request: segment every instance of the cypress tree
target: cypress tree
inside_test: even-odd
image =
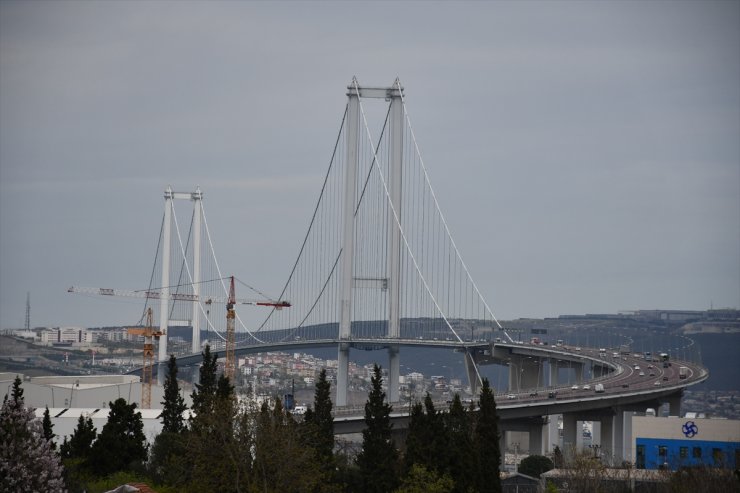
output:
[[[357,457],[357,463],[359,467],[364,489],[368,493],[384,493],[392,491],[398,486],[398,453],[393,443],[391,434],[392,428],[389,415],[393,408],[385,401],[386,394],[382,389],[382,377],[380,367],[375,363],[371,380],[372,387],[365,405],[365,421],[366,427],[363,431],[363,441],[362,450]]]
[[[19,376],[17,374],[12,386],[11,398],[13,403],[18,404],[19,400],[22,404],[24,401],[23,395],[24,391],[21,386],[22,382]]]
[[[476,470],[476,457],[473,443],[471,413],[464,408],[460,399],[459,394],[455,394],[449,413],[446,417],[446,427],[449,438],[449,471],[455,485],[453,491],[457,493],[466,493],[474,489],[475,481],[472,472]]]
[[[442,415],[434,407],[431,395],[427,393],[423,406],[418,402],[412,409],[408,435],[406,443],[407,447],[405,465],[406,471],[409,472],[414,464],[422,465],[425,470],[444,474],[448,468],[447,449],[448,451],[447,435]]]
[[[164,400],[160,403],[164,406],[162,412],[159,416],[163,423],[162,433],[180,433],[185,430],[185,426],[183,417],[183,413],[187,408],[183,398],[180,394],[180,389],[177,379],[178,369],[175,355],[170,355],[168,366],[168,372],[164,384]]]
[[[135,411],[136,403],[128,404],[125,399],[120,398],[113,402],[109,403],[110,410],[107,421],[98,438],[93,444],[89,462],[96,474],[103,476],[115,472],[129,469],[131,466],[145,462],[147,458],[147,451],[146,438],[143,431],[143,424],[141,413]]]
[[[56,444],[52,439],[56,436],[53,432],[53,425],[50,418],[49,408],[46,406],[42,422],[43,437],[49,442],[52,450],[56,450]]]
[[[65,439],[61,447],[61,454],[63,458],[72,458],[86,459],[90,456],[91,447],[97,436],[97,431],[94,426],[91,418],[80,415],[78,419],[77,425],[71,436],[69,441]]]
[[[314,404],[314,411],[310,416],[310,420],[315,426],[317,432],[315,447],[322,463],[326,464],[328,470],[333,470],[334,456],[334,419],[332,415],[332,404],[330,394],[331,384],[327,381],[326,374],[326,370],[322,369],[315,387]]]
[[[479,493],[498,493],[502,492],[499,473],[501,462],[501,453],[499,443],[500,436],[498,428],[498,419],[495,400],[488,379],[485,378],[481,390],[479,412],[475,430],[476,448],[478,456],[478,464],[477,485]]]
[[[415,464],[423,465],[424,452],[427,446],[425,442],[425,420],[424,409],[422,403],[417,401],[413,405],[410,411],[410,417],[407,435],[405,444],[404,467],[404,473],[407,477]]]
[[[217,367],[217,354],[211,354],[210,345],[207,345],[202,353],[203,359],[199,372],[199,383],[196,383],[192,396],[192,408],[196,415],[210,412],[216,395],[217,383],[217,377],[216,373]]]

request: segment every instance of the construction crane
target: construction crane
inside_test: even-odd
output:
[[[69,293],[96,295],[116,297],[127,297],[153,299],[162,299],[162,294],[158,289],[148,290],[126,290],[110,288],[99,288],[72,286],[66,291]],[[226,298],[209,296],[199,296],[194,294],[178,293],[169,293],[168,298],[174,301],[198,301],[206,304],[217,303],[228,303],[230,299]],[[235,299],[233,304],[239,304],[274,307],[279,310],[291,306],[290,301],[280,300],[276,301],[272,300]],[[233,284],[234,277],[230,276]]]
[[[234,306],[236,302],[235,291],[234,277],[231,275],[228,301],[226,307],[227,311],[226,320],[227,318],[226,331],[226,354],[225,369],[224,374],[232,384],[234,380],[236,364],[235,353],[235,313]]]
[[[149,409],[151,405],[152,369],[153,368],[154,350],[153,339],[159,339],[163,334],[159,331],[153,330],[153,322],[152,309],[148,308],[146,314],[146,326],[142,328],[129,328],[127,332],[132,335],[143,336],[145,340],[144,344],[143,353],[142,380],[142,390],[141,405],[142,409]]]
[[[236,299],[235,294],[235,277],[230,275],[230,286],[228,298],[179,293],[170,293],[167,297],[171,300],[192,302],[197,301],[209,305],[213,303],[226,303],[227,313],[227,326],[225,374],[232,383],[234,380],[236,364],[235,353],[235,314],[234,305],[239,304],[274,307],[277,311],[291,306],[290,301],[280,300],[276,301],[266,300]],[[151,335],[145,344],[144,357],[143,380],[146,391],[142,390],[142,408],[148,408],[150,403],[152,372],[153,348],[151,337],[159,338],[164,333],[151,330],[152,325],[152,310],[147,308],[147,326],[151,331]],[[162,293],[158,290],[125,290],[109,288],[96,288],[72,286],[66,291],[72,293],[119,297],[127,297],[153,299],[162,299]],[[129,333],[146,336],[146,329],[135,328],[129,329]],[[146,405],[144,399],[145,391],[147,396]],[[147,356],[150,360],[147,367]]]

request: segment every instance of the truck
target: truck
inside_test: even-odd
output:
[[[629,355],[631,354],[631,350],[629,345],[621,345],[620,348],[620,354],[625,355]]]
[[[605,392],[604,385],[600,383],[599,383],[594,386],[595,393],[603,393]]]
[[[679,378],[682,379],[686,379],[688,376],[689,372],[689,368],[685,366],[680,366],[679,369]]]

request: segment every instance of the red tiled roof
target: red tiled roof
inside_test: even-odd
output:
[[[157,493],[151,487],[144,483],[128,483],[130,487],[131,486],[138,488],[139,492],[142,493]]]

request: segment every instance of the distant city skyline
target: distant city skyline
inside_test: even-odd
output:
[[[362,8],[358,3],[308,2],[0,2],[0,328],[24,327],[27,291],[31,293],[31,326],[107,326],[131,324],[141,316],[141,305],[134,301],[102,301],[66,294],[70,285],[139,289],[147,287],[161,222],[165,187],[188,192],[200,185],[221,268],[271,295],[279,293],[296,255],[321,186],[346,101],[346,86],[355,74],[362,85],[390,85],[398,75],[405,88],[407,106],[432,183],[456,243],[484,298],[499,319],[656,309],[740,308],[740,25],[740,3],[717,1],[657,2],[517,2],[393,3],[391,9]]]

